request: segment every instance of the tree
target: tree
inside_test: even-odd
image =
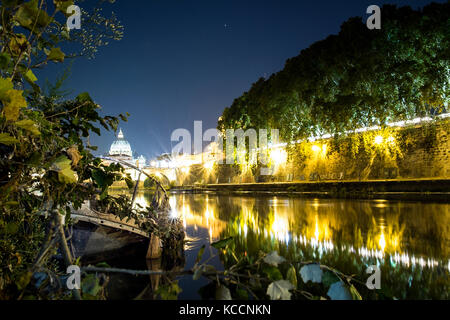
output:
[[[330,36],[301,51],[299,55],[288,60],[283,70],[273,75],[268,80],[261,79],[224,111],[218,123],[218,129],[222,131],[229,128],[279,128],[282,140],[292,141],[326,133],[334,134],[364,126],[383,125],[391,121],[403,120],[432,114],[448,106],[450,78],[450,27],[450,3],[439,4],[433,3],[420,10],[414,10],[409,7],[382,6],[383,26],[380,30],[369,30],[360,18],[351,18],[342,24],[339,34]]]
[[[69,221],[72,208],[78,209],[84,201],[100,193],[100,201],[106,201],[108,188],[114,181],[125,179],[131,186],[131,181],[120,165],[105,166],[90,152],[97,147],[89,145],[89,136],[93,133],[100,134],[100,125],[107,130],[116,130],[120,119],[127,121],[127,116],[99,116],[100,106],[94,102],[88,93],[82,93],[72,100],[65,100],[57,94],[45,95],[37,84],[33,70],[50,62],[61,63],[68,57],[61,49],[62,44],[72,41],[69,32],[62,27],[66,18],[64,14],[65,10],[73,1],[32,1],[11,0],[0,3],[1,20],[0,35],[0,230],[0,299],[19,299],[30,292],[40,297],[43,293],[37,287],[36,292],[31,291],[29,284],[35,272],[45,270],[50,273],[58,271],[49,259],[59,246],[67,263],[72,263],[64,250],[65,242],[62,217]],[[96,48],[101,44],[96,41],[91,48]],[[98,19],[98,11],[93,11]],[[46,293],[51,298],[54,293]]]

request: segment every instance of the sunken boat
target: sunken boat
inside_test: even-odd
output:
[[[107,159],[129,167],[139,172],[139,178],[142,173],[154,182],[155,187],[151,204],[148,208],[135,212],[131,215],[125,212],[115,212],[109,208],[100,208],[98,200],[94,199],[85,202],[80,209],[72,212],[71,217],[74,222],[71,232],[69,243],[74,257],[80,257],[82,262],[90,264],[128,257],[134,258],[161,259],[167,261],[169,265],[178,264],[178,260],[184,260],[183,246],[184,242],[184,230],[183,225],[179,218],[170,218],[170,206],[167,192],[161,183],[156,177],[149,175],[139,168],[121,160],[107,158]],[[139,182],[135,184],[131,200],[131,207],[133,207],[138,189]]]

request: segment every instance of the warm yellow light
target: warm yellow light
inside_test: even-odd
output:
[[[182,173],[187,174],[190,172],[190,167],[185,167],[181,168]]]
[[[379,135],[375,137],[375,144],[381,144],[383,141],[383,137],[380,135]]]
[[[327,153],[327,148],[328,148],[327,144],[320,145],[314,144],[312,147],[312,151],[316,154],[322,156],[320,157],[325,157]]]
[[[285,150],[281,149],[275,149],[270,151],[270,157],[275,164],[276,165],[280,165],[286,163],[287,159],[287,154]]]
[[[384,251],[385,247],[386,247],[386,243],[384,233],[381,233],[381,235],[379,241],[379,245],[382,251]]]
[[[210,161],[211,162],[205,162],[203,165],[204,168],[208,170],[212,170],[214,165],[214,162]]]
[[[393,136],[389,136],[387,140],[388,143],[391,143],[395,142],[395,138]]]

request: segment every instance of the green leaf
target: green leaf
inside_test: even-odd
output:
[[[262,268],[262,270],[267,276],[270,280],[274,281],[283,279],[283,277],[280,271],[277,267],[265,265]]]
[[[38,9],[38,0],[32,0],[28,2],[21,5],[17,11],[14,17],[17,22],[23,27],[29,30],[34,30],[35,27],[40,28],[44,28],[54,20],[43,10]]]
[[[285,260],[286,259],[278,255],[279,254],[275,251],[274,251],[270,253],[262,260],[266,263],[273,266],[278,266],[278,264],[283,263]]]
[[[71,169],[71,163],[72,161],[65,156],[61,156],[56,159],[52,166],[52,170],[58,172],[58,178],[60,182],[65,183],[77,183],[78,179],[75,172]]]
[[[297,279],[296,270],[294,266],[291,266],[288,270],[286,278],[286,280],[290,281],[293,284],[294,288],[297,288],[298,282],[297,284]]]
[[[48,59],[48,60],[56,62],[63,62],[65,57],[65,55],[61,50],[61,49],[57,47],[53,47],[50,51],[47,57]]]
[[[199,279],[200,279],[201,275],[202,277],[203,272],[203,268],[201,266],[196,268],[195,269],[195,270],[193,274],[193,280],[195,280],[195,281]]]
[[[36,76],[34,74],[30,68],[25,74],[24,76],[27,81],[33,83],[37,81],[38,80]]]
[[[205,245],[203,245],[200,249],[197,255],[196,261],[195,262],[196,264],[200,262],[204,253],[205,249]]]
[[[100,196],[100,200],[104,200],[108,195],[108,189],[110,188],[106,187],[105,190],[104,188]]]
[[[5,117],[7,121],[15,121],[19,118],[20,109],[26,107],[27,103],[25,99],[22,94],[24,92],[20,90],[10,89],[5,92],[2,96],[3,106],[4,104],[3,110]]]
[[[225,248],[228,245],[233,241],[233,237],[231,237],[221,240],[218,241],[211,244],[211,246],[217,249]]]
[[[16,285],[19,290],[21,290],[25,289],[30,282],[31,281],[32,273],[32,272],[24,272],[18,279],[16,282]]]
[[[330,286],[334,283],[341,281],[339,277],[334,273],[329,271],[326,271],[323,275],[322,279],[322,283],[323,283],[325,287],[329,287]]]
[[[18,206],[19,204],[19,202],[15,201],[9,201],[3,204],[6,206]]]
[[[247,291],[243,289],[239,288],[236,291],[236,293],[238,300],[248,300],[249,296]]]
[[[126,177],[125,180],[126,183],[128,188],[131,189],[135,188],[134,187],[134,183],[131,178]]]
[[[11,60],[11,56],[7,53],[1,53],[0,56],[0,69],[4,70],[7,69]]]
[[[104,171],[98,169],[94,169],[92,172],[92,177],[97,184],[99,188],[104,189],[108,186],[107,181],[107,176],[105,172],[104,174]]]
[[[91,296],[95,296],[100,292],[101,288],[99,284],[99,280],[96,276],[95,274],[88,274],[82,281],[81,285],[81,289],[83,293],[83,294],[87,294]]]
[[[352,296],[353,300],[362,300],[362,298],[357,289],[352,285],[350,285],[350,292]]]
[[[11,222],[6,225],[5,230],[7,234],[14,235],[18,232],[19,228],[19,226],[18,224],[14,222]]]
[[[111,268],[111,267],[108,263],[104,262],[99,262],[101,263],[96,264],[96,267],[101,268]]]
[[[23,2],[23,0],[3,0],[2,3],[5,7],[9,7],[9,8],[17,6],[18,2]]]
[[[155,294],[160,296],[162,300],[176,300],[178,296],[182,291],[178,284],[178,281],[173,281],[172,283],[164,285],[162,285],[156,290]]]
[[[20,142],[16,138],[12,136],[8,133],[0,133],[0,143],[6,145],[10,145]]]
[[[11,79],[7,78],[9,79],[0,78],[0,100],[4,100],[7,98],[6,93],[8,91],[12,89],[13,89],[13,84],[11,80]]]
[[[89,93],[85,92],[84,92],[80,94],[76,97],[76,100],[80,103],[89,102],[93,102],[92,98],[90,97]]]
[[[13,34],[9,43],[9,47],[11,52],[13,56],[19,56],[22,52],[26,51],[30,44],[29,43],[26,36],[22,34]]]
[[[33,135],[37,135],[36,136],[41,134],[37,127],[36,123],[32,120],[28,119],[23,120],[13,123],[18,127],[24,129],[31,132]]]
[[[72,5],[74,4],[73,0],[68,1],[62,0],[54,0],[54,3],[57,10],[61,11],[64,15],[69,16],[71,15],[67,13],[67,8]]]
[[[290,300],[291,298],[291,294],[290,290],[294,289],[292,283],[286,280],[280,280],[273,282],[268,286],[267,293],[271,300]]]

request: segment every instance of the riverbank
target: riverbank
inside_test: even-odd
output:
[[[206,193],[229,194],[243,195],[248,194],[261,194],[322,198],[368,199],[404,200],[405,201],[425,201],[450,202],[450,179],[407,179],[399,180],[340,181],[304,182],[283,182],[261,183],[223,184],[194,185],[186,186],[174,186],[169,191],[173,193]]]

